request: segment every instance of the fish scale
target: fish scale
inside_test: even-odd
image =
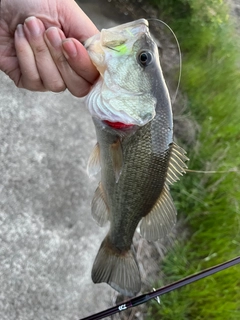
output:
[[[102,151],[102,158],[106,160],[106,165],[102,165],[102,176],[107,178],[102,179],[103,187],[106,193],[110,195],[108,201],[110,208],[110,212],[114,212],[114,219],[111,220],[111,227],[110,240],[114,245],[124,251],[129,250],[131,246],[133,236],[136,228],[141,218],[147,214],[152,208],[158,199],[164,184],[167,170],[167,166],[169,155],[169,149],[164,153],[157,155],[152,154],[151,149],[151,123],[143,127],[138,129],[138,132],[128,138],[123,139],[122,143],[122,147],[124,151],[124,168],[117,184],[115,180],[114,169],[108,165],[111,160],[108,151],[108,145],[104,150],[104,145],[99,144]],[[102,132],[106,139],[106,134],[100,129],[98,137],[98,141],[102,141],[102,137],[99,137]],[[120,241],[119,240],[122,234],[126,237]],[[139,136],[148,137],[147,139],[139,138]],[[131,140],[137,140],[139,143],[135,143]],[[128,220],[126,224],[126,216]]]

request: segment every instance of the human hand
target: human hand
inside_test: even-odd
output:
[[[12,1],[2,0],[1,5],[0,28],[0,69],[4,71],[15,83],[19,87],[31,90],[43,91],[50,90],[56,92],[63,91],[66,87],[76,96],[84,96],[89,90],[92,84],[98,76],[98,73],[92,64],[87,52],[81,43],[77,40],[83,41],[99,31],[73,0],[63,1],[65,0],[35,0],[34,2],[30,0],[10,0]],[[37,17],[26,18],[34,13]],[[62,43],[66,36],[74,38],[67,39]],[[53,25],[58,28],[52,28]]]

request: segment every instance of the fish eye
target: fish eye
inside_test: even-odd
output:
[[[143,50],[145,51],[140,51],[138,54],[137,60],[138,58],[138,63],[143,67],[147,66],[152,62],[153,58],[152,53],[148,51],[147,51]]]

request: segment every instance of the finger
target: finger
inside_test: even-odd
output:
[[[60,22],[65,35],[68,37],[72,37],[80,41],[84,41],[98,32],[98,30],[94,24],[90,19],[81,9],[78,5],[76,1],[57,0],[57,6],[59,17]]]
[[[19,66],[20,70],[19,75],[14,81],[18,87],[23,88],[34,91],[45,91],[45,89],[42,82],[35,62],[35,58],[32,50],[24,34],[23,25],[19,24],[16,29],[14,39],[16,52]]]
[[[44,40],[44,36],[45,28],[42,22],[38,19],[34,17],[30,17],[25,20],[24,25],[24,32],[34,54],[36,66],[44,87],[48,90],[55,92],[59,92],[65,90],[66,88],[65,84],[59,71],[53,60],[48,48]]]
[[[73,38],[68,38],[70,39],[63,40],[62,44],[63,50],[63,52],[70,65],[75,72],[91,83],[93,84],[98,76],[99,76],[99,74],[96,68],[93,64],[85,48],[80,42]]]
[[[50,51],[53,59],[60,72],[65,83],[69,91],[74,95],[78,97],[81,97],[87,94],[91,87],[91,83],[87,80],[92,77],[85,77],[85,74],[79,73],[74,70],[68,62],[63,53],[62,45],[62,41],[64,36],[62,31],[59,29],[54,27],[50,27],[45,33],[45,40]],[[78,61],[78,65],[82,63],[81,61]]]

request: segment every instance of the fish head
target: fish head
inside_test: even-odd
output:
[[[103,30],[86,41],[85,46],[93,63],[99,71],[100,76],[87,97],[87,103],[90,111],[93,116],[105,121],[122,123],[126,125],[130,125],[143,126],[154,118],[156,111],[157,99],[156,88],[159,83],[159,74],[161,77],[161,68],[159,60],[158,49],[150,34],[148,26],[148,20],[141,19],[108,29]]]

